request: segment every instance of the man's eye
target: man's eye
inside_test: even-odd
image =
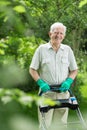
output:
[[[54,34],[58,34],[58,32],[54,32]]]

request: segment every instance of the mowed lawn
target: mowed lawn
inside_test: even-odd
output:
[[[80,105],[82,113],[83,113],[83,115],[87,122],[87,84],[83,86],[82,86],[80,90],[82,94],[83,99]]]
[[[80,87],[81,95],[82,93],[82,99],[80,103],[79,101],[79,108],[83,118],[85,122],[86,125],[87,123],[87,86],[85,83],[85,85]],[[77,123],[72,125],[76,128],[76,126],[79,126],[77,125],[82,123],[78,123],[80,120],[77,115],[77,112],[73,110],[71,110],[70,109],[69,114],[68,122],[73,123]],[[78,102],[78,99],[77,100]],[[80,125],[80,127],[81,127],[81,126]]]

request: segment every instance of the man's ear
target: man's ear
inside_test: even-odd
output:
[[[66,35],[64,35],[63,39],[64,39]]]
[[[51,36],[51,32],[48,32],[49,38]]]

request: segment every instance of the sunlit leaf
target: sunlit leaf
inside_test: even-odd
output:
[[[25,96],[21,96],[19,99],[19,102],[24,105],[28,105],[32,103],[33,99],[32,96],[31,96],[23,95]]]
[[[52,106],[56,104],[56,102],[48,98],[47,98],[42,97],[37,100],[38,105],[42,106],[47,105],[48,105]],[[59,102],[58,103],[59,105]]]
[[[1,101],[5,104],[13,100],[12,99],[10,96],[3,96],[1,99]]]
[[[86,4],[87,4],[87,0],[82,0],[79,4],[79,6],[80,8]]]
[[[5,54],[4,50],[0,49],[0,54],[3,55]]]
[[[13,9],[19,13],[23,13],[27,11],[25,10],[24,6],[18,5],[20,6],[15,6]]]
[[[7,48],[7,45],[3,43],[0,43],[0,47],[5,48]]]
[[[4,21],[5,23],[8,19],[7,15],[4,19]]]

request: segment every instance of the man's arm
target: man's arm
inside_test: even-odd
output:
[[[37,81],[39,78],[40,80],[40,77],[38,73],[35,69],[31,68],[30,67],[29,72],[34,80]]]
[[[36,81],[37,85],[41,88],[42,92],[48,92],[46,91],[50,90],[50,88],[48,84],[40,78],[39,74],[38,73],[35,69],[30,68],[30,70],[29,71],[33,79]]]
[[[76,77],[78,72],[78,70],[72,70],[74,71],[70,71],[70,73],[68,77],[73,79],[73,81]]]
[[[71,86],[74,80],[77,75],[78,70],[72,70],[74,71],[70,71],[70,73],[67,79],[63,82],[62,83],[60,89],[61,92],[65,92],[70,89]]]

